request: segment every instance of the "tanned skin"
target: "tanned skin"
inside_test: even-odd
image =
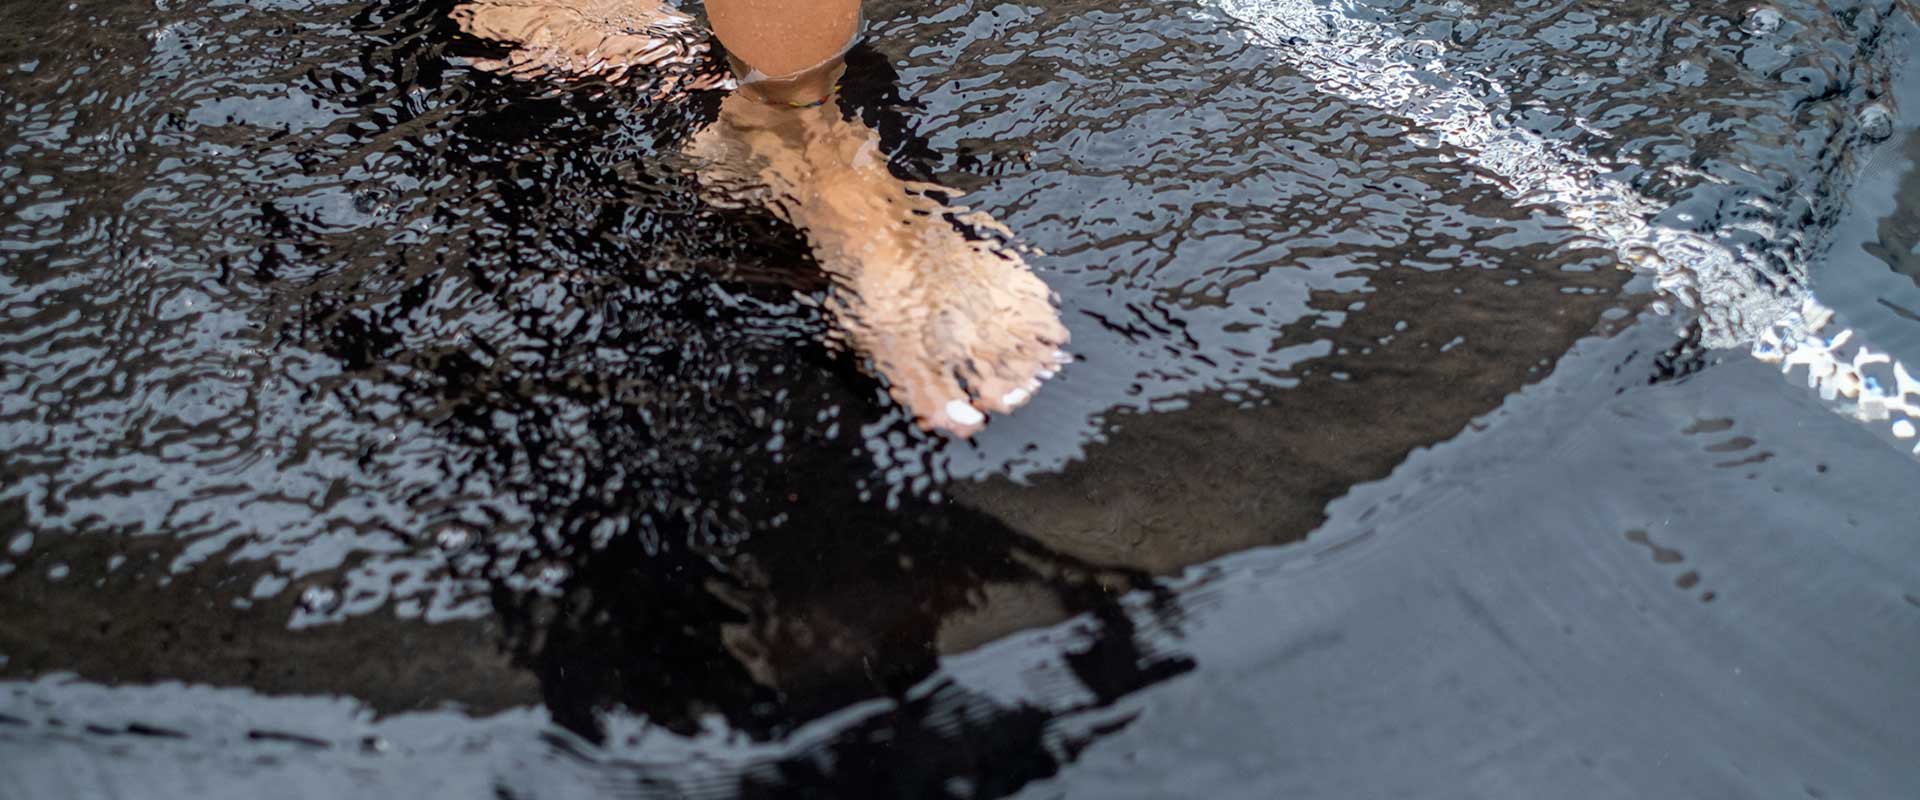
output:
[[[833,91],[845,68],[840,58],[860,30],[860,0],[707,0],[709,19],[735,73],[739,89],[723,99],[717,121],[694,135],[685,148],[707,192],[717,203],[758,205],[805,234],[815,260],[833,283],[827,302],[845,342],[870,361],[891,394],[924,427],[969,437],[984,425],[987,413],[1008,413],[1027,401],[1067,358],[1061,350],[1068,338],[1048,289],[1001,236],[967,236],[961,228],[1006,234],[997,221],[935,199],[952,191],[899,179],[889,170],[876,133],[840,109]],[[691,74],[685,67],[706,56],[707,42],[692,19],[657,0],[475,0],[455,8],[454,18],[466,32],[513,46],[507,57],[474,62],[480,68],[533,79],[568,80],[597,77],[617,84],[642,79],[656,81],[664,93],[720,87],[728,81]]]

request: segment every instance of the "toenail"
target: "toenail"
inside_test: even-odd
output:
[[[1002,404],[1009,407],[1017,406],[1025,402],[1030,398],[1031,394],[1027,389],[1021,388],[1015,388],[1007,393],[1002,399]]]
[[[975,425],[984,421],[984,415],[978,410],[963,400],[955,399],[946,404],[945,412],[950,419],[961,425]]]

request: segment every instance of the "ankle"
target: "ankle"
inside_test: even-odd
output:
[[[767,104],[809,107],[821,104],[835,92],[846,68],[843,59],[837,56],[811,69],[778,78],[752,77],[756,74],[736,58],[729,56],[729,60],[740,80],[740,91],[750,98]]]

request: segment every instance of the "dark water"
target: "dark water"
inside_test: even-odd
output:
[[[703,204],[677,147],[714,114],[714,97],[665,104],[633,91],[542,93],[468,71],[444,3],[17,3],[0,40],[0,733],[0,797],[999,795],[1898,797],[1920,780],[1920,514],[1904,364],[1920,363],[1920,188],[1914,9],[1905,4],[1105,2],[1038,5],[872,3],[843,104],[884,131],[898,171],[953,184],[1035,246],[1081,357],[1026,407],[967,443],[921,434],[849,357],[823,346],[818,278],[796,233],[761,215]]]

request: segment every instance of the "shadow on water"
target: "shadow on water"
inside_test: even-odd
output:
[[[1920,213],[1906,210],[1887,214],[1877,224],[1878,239],[1862,247],[1867,253],[1885,263],[1889,269],[1912,280],[1916,287],[1920,289]],[[1895,191],[1898,201],[1909,208],[1920,203],[1920,170],[1908,169]],[[1898,147],[1907,164],[1920,163],[1920,134],[1909,134]],[[1920,324],[1920,310],[1905,307],[1890,299],[1882,298],[1878,301],[1899,315]]]
[[[1111,606],[1112,593],[1154,588],[1143,573],[1077,562],[976,512],[941,508],[938,494],[888,487],[868,451],[887,442],[873,431],[906,427],[858,389],[873,385],[822,344],[821,322],[791,293],[821,288],[793,231],[747,213],[715,213],[695,198],[689,178],[672,171],[675,140],[712,118],[711,95],[689,108],[639,102],[629,95],[531,101],[522,86],[485,81],[512,105],[466,116],[459,155],[417,163],[422,182],[457,169],[461,185],[501,187],[500,199],[467,247],[439,247],[431,269],[416,269],[404,249],[386,262],[363,260],[292,289],[299,313],[284,335],[396,387],[402,414],[422,419],[463,453],[454,479],[520,500],[528,525],[514,526],[469,507],[448,510],[456,577],[484,583],[516,662],[531,670],[557,723],[596,740],[598,713],[629,708],[674,731],[694,733],[702,713],[719,712],[737,729],[765,739],[860,700],[901,694],[935,670],[940,637],[978,645],[992,632],[952,631],[951,619],[973,609],[987,584],[1020,587],[1065,615]],[[905,172],[917,147],[890,103],[900,102],[884,59],[865,48],[853,55],[848,102],[875,121]],[[348,409],[374,413],[350,384],[332,388]],[[407,10],[442,32],[445,9]],[[419,331],[456,329],[452,342],[422,343]],[[474,297],[451,309],[434,298]],[[654,150],[631,149],[652,137]]]

